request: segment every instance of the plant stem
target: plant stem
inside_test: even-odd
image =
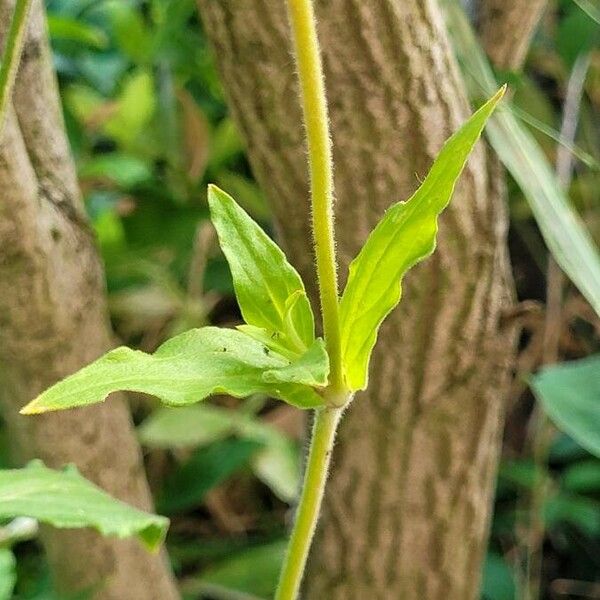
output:
[[[6,39],[5,47],[0,66],[0,133],[2,132],[9,100],[11,96],[14,83],[22,51],[28,15],[32,0],[17,0],[14,12]]]
[[[342,412],[350,397],[343,380],[337,270],[335,250],[333,202],[334,192],[332,151],[323,73],[312,0],[287,0],[300,86],[300,93],[307,138],[311,191],[312,230],[314,239],[324,338],[330,362],[330,382],[325,394],[328,406],[316,411],[308,460],[294,526],[275,598],[279,600],[296,600],[321,507],[336,430]]]
[[[287,0],[300,86],[302,106],[307,138],[311,187],[312,213],[312,224],[315,248],[324,337],[330,360],[330,387],[338,393],[344,389],[342,369],[340,323],[334,233],[333,197],[334,193],[332,153],[323,71],[316,29],[316,24],[312,0]]]
[[[280,578],[275,600],[294,600],[298,594],[307,558],[317,521],[324,492],[333,444],[338,423],[343,409],[326,407],[315,412],[315,417],[310,448],[300,501],[297,512],[295,523]]]

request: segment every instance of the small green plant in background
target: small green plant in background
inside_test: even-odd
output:
[[[371,234],[350,267],[346,289],[339,296],[334,236],[332,155],[322,68],[311,0],[288,0],[309,153],[313,229],[323,337],[316,336],[315,317],[302,280],[281,250],[231,197],[216,186],[210,186],[208,195],[211,217],[232,274],[235,291],[245,324],[233,329],[211,327],[195,328],[166,341],[153,355],[121,346],[42,393],[21,411],[30,415],[103,402],[110,393],[121,390],[136,391],[156,396],[169,406],[189,406],[217,393],[243,398],[256,394],[272,396],[298,408],[314,410],[314,426],[301,496],[276,598],[286,600],[296,599],[321,504],[335,434],[340,418],[356,392],[367,388],[369,362],[380,324],[401,299],[401,280],[407,271],[434,251],[438,216],[448,204],[456,182],[487,121],[505,92],[503,88],[481,107],[444,146],[423,183],[409,201],[393,204]],[[110,499],[71,470],[60,473],[35,464],[26,469],[3,472],[3,487],[13,500],[2,516],[28,515],[60,527],[95,526],[101,533],[124,536],[136,533],[152,548],[161,541],[168,522],[163,518],[141,513]],[[40,506],[31,503],[31,485],[41,495],[50,481],[70,492]],[[85,504],[85,519],[76,518]]]

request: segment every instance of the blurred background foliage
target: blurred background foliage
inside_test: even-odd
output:
[[[125,343],[151,351],[173,333],[208,323],[229,324],[239,320],[226,264],[217,249],[207,217],[206,184],[214,181],[231,193],[264,227],[271,227],[268,207],[252,176],[239,135],[228,114],[219,80],[199,22],[194,0],[48,0],[49,26],[67,126],[87,208],[95,228],[106,267],[110,308],[116,334]],[[145,397],[132,397],[132,405],[158,510],[172,518],[167,548],[186,597],[231,600],[271,597],[282,557],[289,506],[297,491],[304,426],[302,413],[257,396],[244,402],[226,398],[176,411],[158,407]],[[511,222],[510,245],[524,329],[518,366],[512,392],[489,551],[485,566],[482,597],[488,600],[511,600],[521,597],[524,565],[537,548],[543,551],[542,598],[600,598],[600,460],[597,452],[570,428],[571,438],[541,417],[527,381],[547,360],[546,300],[549,286],[548,252],[528,204],[517,185],[509,179]],[[595,240],[600,240],[600,65],[598,8],[587,0],[552,2],[533,44],[525,72],[497,74],[510,82],[515,94],[515,115],[525,123],[554,165],[566,91],[574,65],[584,55],[587,61],[576,139],[570,146],[574,171],[568,194]],[[30,522],[0,528],[0,598],[57,599]],[[597,316],[573,286],[564,281],[555,332],[557,357],[561,362],[587,357],[600,351],[600,325]],[[590,377],[552,380],[550,390],[576,387],[578,396],[600,405],[597,370]],[[582,418],[590,431],[600,431],[599,409]],[[543,522],[531,527],[532,507],[539,507]],[[4,442],[0,448],[1,467],[9,464]]]

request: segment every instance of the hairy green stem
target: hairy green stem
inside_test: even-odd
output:
[[[300,88],[301,101],[306,130],[311,188],[312,229],[314,238],[318,281],[324,337],[330,362],[330,382],[325,394],[328,406],[316,411],[311,442],[301,495],[294,525],[275,598],[279,600],[295,600],[298,595],[307,559],[321,508],[337,426],[343,409],[350,397],[343,380],[337,270],[335,250],[333,201],[334,195],[332,152],[323,72],[312,0],[287,0]]]
[[[312,204],[312,222],[323,326],[323,331],[331,366],[330,387],[337,392],[344,389],[342,368],[340,323],[336,259],[335,252],[333,202],[334,191],[331,142],[323,72],[316,29],[316,25],[312,0],[287,0],[294,45],[294,51],[298,73],[308,149]]]
[[[13,16],[7,36],[4,50],[0,67],[0,134],[2,131],[8,105],[11,95],[22,51],[28,15],[32,0],[17,0]]]
[[[294,528],[288,548],[276,595],[274,600],[294,600],[298,594],[308,554],[318,518],[325,487],[333,444],[338,423],[343,409],[327,407],[316,411],[311,442],[300,501],[298,506]]]

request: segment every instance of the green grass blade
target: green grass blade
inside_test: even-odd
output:
[[[534,138],[506,106],[491,118],[487,128],[487,136],[492,146],[523,192],[528,201],[546,243],[557,263],[585,297],[599,315],[600,313],[600,253],[584,224],[572,206],[566,193],[561,187],[551,166]],[[453,2],[446,2],[447,20],[470,92],[475,97],[491,92],[498,86],[493,71],[471,28],[461,8]]]

